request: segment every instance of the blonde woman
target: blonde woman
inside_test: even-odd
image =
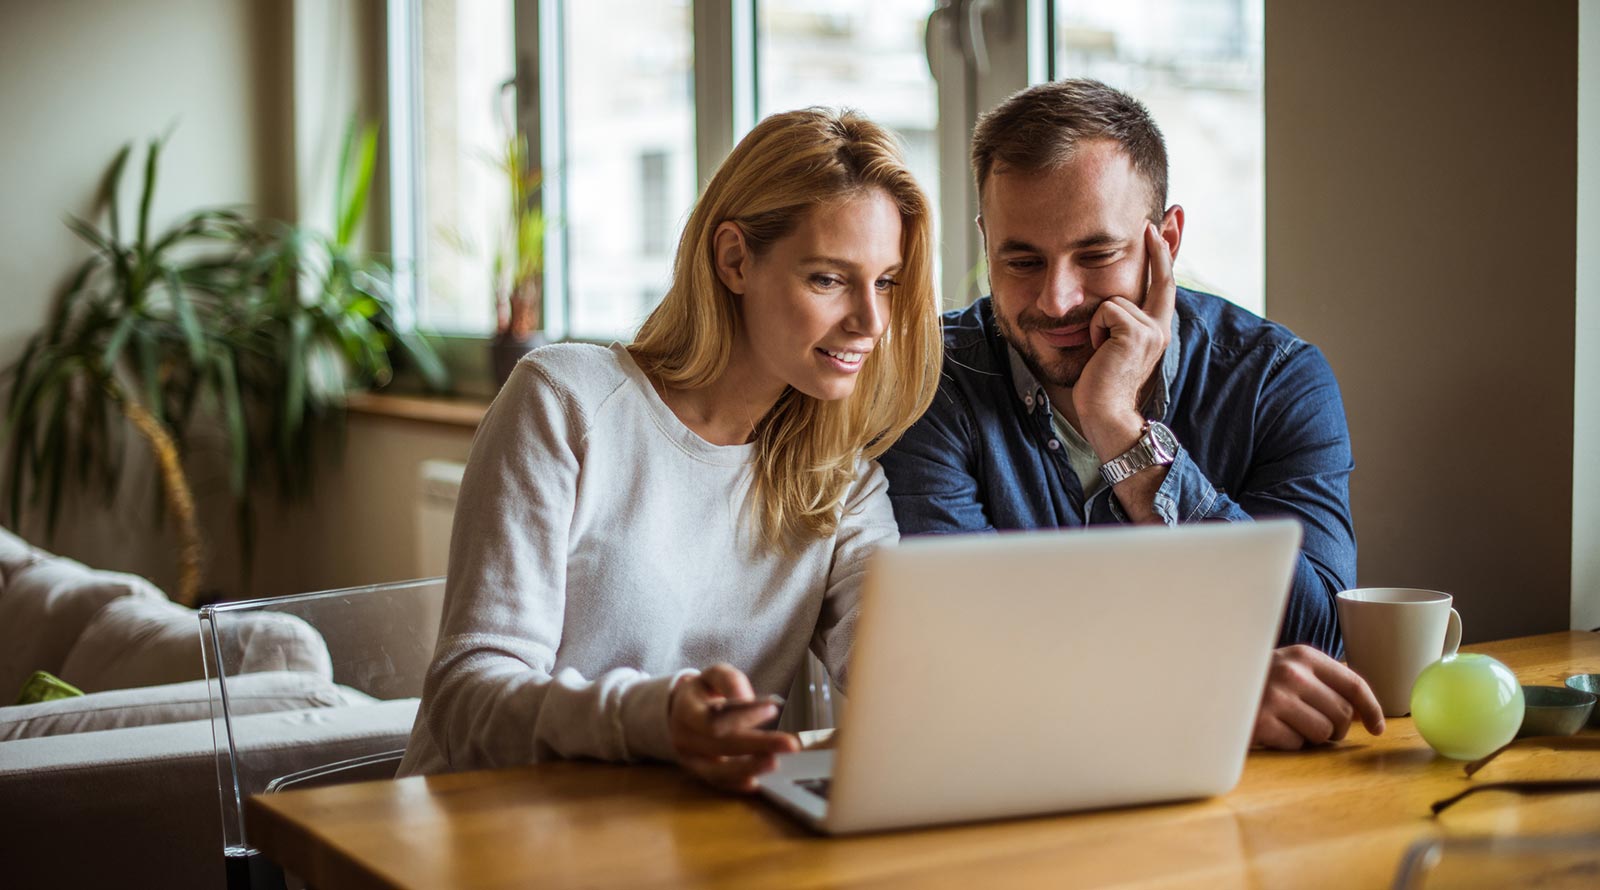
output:
[[[471,453],[455,517],[443,624],[402,775],[525,763],[559,757],[674,761],[715,786],[744,791],[798,741],[789,734],[758,728],[776,715],[776,706],[723,707],[787,690],[809,647],[843,686],[865,559],[898,535],[877,457],[925,410],[935,390],[941,355],[934,293],[930,209],[890,134],[860,115],[815,109],[770,116],[741,141],[708,185],[681,235],[671,288],[630,346],[545,346],[524,358],[484,419]]]

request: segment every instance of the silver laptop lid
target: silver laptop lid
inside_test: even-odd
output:
[[[1301,533],[1297,522],[1278,521],[1078,530],[910,539],[877,555],[869,571],[851,665],[849,699],[841,728],[826,829],[844,832],[1209,796],[1227,791],[1238,781],[1296,562]]]

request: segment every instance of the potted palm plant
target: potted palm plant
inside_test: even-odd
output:
[[[47,534],[55,532],[67,483],[97,489],[109,505],[121,479],[124,430],[129,426],[146,442],[160,477],[161,506],[178,522],[179,601],[193,603],[199,589],[201,550],[191,489],[181,465],[180,439],[203,393],[219,400],[229,418],[241,414],[233,379],[235,350],[204,321],[228,297],[215,273],[248,260],[251,223],[233,210],[197,210],[160,233],[149,230],[162,139],[149,144],[134,232],[124,238],[119,201],[120,185],[133,145],[124,146],[114,159],[102,189],[103,228],[74,216],[66,225],[90,246],[90,253],[69,280],[44,330],[32,337],[10,374],[13,380],[5,414],[11,522],[18,523],[24,499],[45,511]]]
[[[543,272],[545,221],[539,197],[542,180],[538,171],[532,168],[527,139],[519,132],[508,140],[499,166],[510,186],[509,216],[504,222],[494,255],[493,270],[496,290],[497,330],[491,342],[491,362],[498,384],[503,385],[518,360],[530,350],[547,342],[543,328]]]
[[[386,385],[393,377],[392,359],[400,359],[415,367],[427,389],[440,392],[450,386],[444,365],[421,335],[395,325],[391,268],[355,245],[360,225],[365,216],[377,155],[377,128],[369,124],[358,131],[353,120],[345,133],[335,185],[335,217],[332,232],[305,225],[263,224],[264,236],[246,269],[247,281],[234,305],[231,326],[242,339],[252,342],[240,374],[247,401],[256,408],[257,432],[271,438],[252,449],[287,498],[306,496],[313,485],[317,453],[327,428],[341,420],[347,391]]]
[[[7,445],[11,522],[19,522],[24,503],[45,512],[47,535],[55,532],[62,496],[69,486],[96,492],[108,507],[114,505],[122,473],[122,442],[129,427],[146,442],[161,478],[157,515],[171,514],[179,526],[177,601],[194,604],[199,594],[202,550],[191,488],[182,464],[182,445],[199,409],[226,432],[230,480],[247,575],[254,527],[248,494],[253,483],[268,476],[290,497],[308,492],[327,421],[337,419],[346,388],[383,384],[391,374],[390,350],[405,354],[435,386],[448,385],[441,364],[423,340],[395,329],[386,266],[351,246],[367,201],[376,153],[376,133],[370,126],[357,135],[352,125],[344,138],[334,232],[255,221],[230,208],[195,210],[161,233],[151,232],[150,215],[164,138],[149,143],[135,232],[125,239],[118,204],[119,186],[133,146],[124,147],[112,163],[103,193],[106,227],[71,218],[67,225],[91,247],[91,254],[73,274],[44,329],[31,338],[13,367],[1,441]]]

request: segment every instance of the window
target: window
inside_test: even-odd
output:
[[[651,256],[660,256],[666,253],[671,242],[671,221],[668,209],[668,184],[667,180],[669,153],[665,151],[652,150],[644,152],[640,157],[641,167],[640,192],[642,197],[640,238],[643,252]]]
[[[937,207],[939,162],[936,139],[938,116],[937,89],[928,65],[924,33],[931,4],[924,0],[880,0],[865,4],[850,0],[764,0],[758,4],[757,58],[758,116],[815,105],[854,108],[894,131],[903,139],[910,167]]]
[[[853,106],[899,133],[910,163],[939,209],[941,288],[947,306],[963,305],[986,290],[973,222],[977,208],[965,157],[975,115],[1025,85],[1052,77],[1094,76],[1127,90],[1148,104],[1167,136],[1172,166],[1170,199],[1189,211],[1179,279],[1262,310],[1262,0],[1137,0],[1115,5],[1076,0],[734,0],[390,0],[395,144],[397,257],[414,272],[418,318],[437,329],[485,334],[492,326],[493,225],[510,205],[492,164],[513,126],[527,133],[545,182],[545,328],[554,339],[626,340],[667,289],[677,237],[700,186],[734,143],[762,114],[811,105]]]
[[[1169,203],[1183,204],[1188,219],[1177,271],[1181,283],[1223,296],[1260,314],[1264,306],[1264,214],[1263,0],[1143,0],[1113,4],[1076,0],[1056,0],[1056,76],[1091,76],[1133,94],[1146,104],[1165,134],[1169,157]]]
[[[544,87],[561,91],[559,119],[546,114],[540,123],[561,141],[564,162],[553,168],[547,161],[546,174],[562,179],[564,203],[546,212],[566,233],[566,279],[549,298],[564,298],[567,337],[604,340],[629,337],[665,292],[672,272],[669,245],[676,245],[678,227],[696,195],[693,91],[692,20],[689,0],[584,0],[559,4],[562,21],[558,81]]]
[[[495,256],[510,215],[510,183],[501,169],[507,147],[516,130],[511,88],[514,75],[511,0],[417,0],[395,4],[406,8],[397,26],[415,25],[406,36],[414,49],[414,60],[400,75],[410,81],[398,104],[413,114],[410,130],[391,121],[391,130],[413,150],[408,177],[397,176],[396,194],[408,190],[408,200],[394,202],[397,273],[412,284],[417,321],[427,328],[444,332],[487,333],[495,326]]]

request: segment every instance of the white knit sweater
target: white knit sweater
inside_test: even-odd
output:
[[[713,446],[678,421],[624,348],[555,344],[525,357],[488,411],[473,445],[455,513],[443,622],[401,775],[519,764],[557,757],[590,757],[610,760],[673,759],[666,722],[669,687],[682,672],[726,661],[746,672],[758,693],[786,692],[809,646],[843,685],[865,563],[871,552],[898,537],[882,471],[863,462],[836,535],[786,556],[762,546],[746,501],[752,446]]]

